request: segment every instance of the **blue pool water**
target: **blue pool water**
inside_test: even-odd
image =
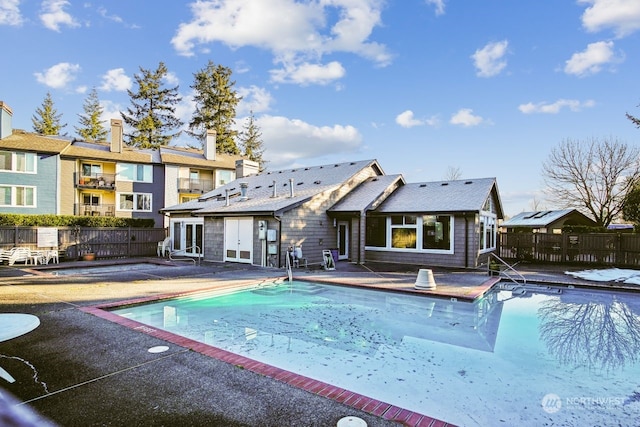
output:
[[[495,289],[473,303],[431,298],[422,296],[295,281],[256,286],[240,290],[212,292],[116,309],[117,314],[180,335],[417,412],[462,426],[535,426],[638,425],[640,413],[640,295],[635,294],[566,289],[559,293],[518,288],[514,290]]]

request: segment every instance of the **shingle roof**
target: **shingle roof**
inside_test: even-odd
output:
[[[19,151],[58,154],[71,144],[70,139],[51,136],[45,136],[34,133],[30,133],[22,130],[14,129],[12,134],[0,140],[0,148]]]
[[[262,173],[239,178],[200,197],[199,201],[192,201],[164,208],[164,212],[174,212],[191,211],[197,215],[230,215],[268,213],[273,213],[277,214],[292,208],[323,192],[335,190],[365,168],[371,167],[379,174],[384,174],[376,160],[359,161],[291,169]],[[245,200],[241,196],[241,183],[246,183],[247,187]],[[228,189],[230,195],[229,206],[226,206],[226,193]],[[291,180],[293,180],[293,196],[291,196]]]
[[[481,210],[496,184],[495,178],[473,179],[416,183],[411,183],[400,187],[375,210],[376,213],[428,212],[477,212]],[[499,216],[503,213],[499,211]]]
[[[405,182],[401,174],[396,175],[389,175],[373,177],[366,180],[331,208],[327,211],[336,213],[341,212],[364,212],[370,209],[375,209],[388,195],[392,191],[399,185],[403,185]]]
[[[540,227],[544,227],[562,218],[575,212],[581,215],[584,215],[575,209],[565,209],[561,210],[547,210],[526,212],[522,212],[506,221],[502,222],[500,227],[529,227],[533,228]]]
[[[143,150],[135,148],[124,147],[121,153],[110,151],[110,143],[98,142],[92,142],[76,141],[61,153],[61,156],[85,159],[116,161],[136,163],[154,163],[153,150]]]
[[[216,153],[216,160],[207,160],[204,155],[204,151],[186,148],[169,146],[162,146],[159,151],[163,164],[176,164],[181,165],[188,164],[194,167],[235,169],[235,161],[244,158],[239,155],[231,155],[223,153]]]

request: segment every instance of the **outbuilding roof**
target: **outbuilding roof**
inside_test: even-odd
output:
[[[591,223],[595,224],[595,222],[577,210],[572,208],[568,209],[556,210],[547,210],[524,212],[518,214],[508,220],[501,223],[500,227],[519,227],[538,228],[545,227],[557,221],[570,215],[576,215],[581,217],[587,223]]]

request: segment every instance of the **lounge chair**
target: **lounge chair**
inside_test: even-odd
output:
[[[30,259],[31,253],[30,248],[18,247],[14,247],[10,249],[3,251],[0,255],[0,262],[4,264],[13,265],[17,262],[24,262],[26,265]]]

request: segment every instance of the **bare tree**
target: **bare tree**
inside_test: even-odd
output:
[[[640,118],[630,115],[632,114],[626,113],[626,117],[637,127],[640,128]]]
[[[444,180],[451,181],[456,180],[460,178],[462,174],[460,168],[451,166],[449,166],[444,176]]]
[[[575,208],[593,218],[598,225],[606,227],[622,213],[625,197],[640,176],[639,150],[613,138],[601,140],[594,138],[585,141],[565,140],[552,150],[547,160],[543,164],[543,175],[547,186],[546,191],[550,199],[560,207]]]

